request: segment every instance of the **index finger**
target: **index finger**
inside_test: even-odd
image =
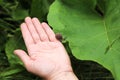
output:
[[[28,29],[26,24],[24,23],[22,23],[20,27],[21,27],[21,31],[23,36],[24,41],[26,45],[26,47],[29,47],[29,45],[34,44],[34,41]]]

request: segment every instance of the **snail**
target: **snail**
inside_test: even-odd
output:
[[[63,38],[61,34],[60,33],[56,33],[55,35],[56,39],[62,42]]]

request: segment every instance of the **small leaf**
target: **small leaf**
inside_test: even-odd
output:
[[[46,19],[47,12],[48,14],[49,7],[51,3],[52,1],[53,3],[53,0],[49,1],[51,0],[33,0],[32,3],[30,14],[31,16],[39,18],[42,22],[43,21]]]
[[[28,12],[29,11],[24,9],[18,8],[17,9],[13,11],[11,17],[12,15],[13,20],[17,20],[15,21],[19,20],[22,20],[27,16],[29,15]]]
[[[20,33],[20,31],[17,31],[14,36],[10,38],[6,44],[6,49],[5,47],[6,54],[8,58],[8,60],[11,66],[12,65],[17,64],[21,64],[22,66],[22,63],[16,55],[15,56],[13,52],[15,52],[13,51],[17,49],[21,49],[25,50],[25,47],[24,42]]]
[[[11,75],[16,74],[24,70],[24,67],[19,65],[15,65],[7,68],[2,72],[0,72],[0,79],[2,77],[6,77]]]

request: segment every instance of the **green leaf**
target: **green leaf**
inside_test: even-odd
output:
[[[9,76],[15,74],[16,74],[24,70],[24,67],[19,65],[14,65],[14,66],[6,68],[3,72],[0,72],[0,78]]]
[[[32,3],[30,14],[31,16],[39,18],[42,22],[43,21],[46,19],[47,12],[48,14],[49,6],[53,0],[33,0]]]
[[[65,37],[68,42],[69,40],[71,50],[72,50],[73,55],[79,59],[84,60],[90,60],[95,61],[101,64],[105,67],[112,72],[113,75],[116,80],[120,80],[120,72],[119,74],[120,68],[120,9],[120,1],[118,0],[101,0],[104,5],[105,6],[102,6],[100,1],[97,2],[97,0],[70,0],[72,1],[66,0],[57,0],[51,5],[50,10],[48,16],[48,21],[49,23],[53,28],[55,32],[59,32]],[[103,15],[100,15],[100,13],[97,9],[96,11],[96,5],[100,5],[101,10],[105,10],[104,11]]]
[[[10,38],[6,44],[6,49],[5,47],[6,54],[8,58],[8,60],[11,66],[17,64],[21,64],[22,66],[22,63],[16,55],[15,56],[13,52],[15,52],[13,51],[17,49],[21,49],[25,50],[25,46],[20,32],[21,31],[17,31],[14,36]]]
[[[22,20],[27,16],[29,15],[28,12],[29,11],[24,9],[18,8],[14,10],[11,14],[11,15],[14,21],[15,19],[17,21],[18,20]]]

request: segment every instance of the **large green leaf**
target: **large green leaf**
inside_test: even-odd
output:
[[[101,64],[112,72],[113,75],[116,80],[120,80],[120,37],[120,0],[102,0],[97,2],[97,0],[57,0],[51,5],[48,17],[48,21],[51,26],[53,27],[54,31],[59,32],[69,41],[71,50],[72,50],[74,56],[78,58],[79,59],[86,60],[90,60],[95,61]],[[96,10],[96,5],[99,5],[99,10]],[[102,13],[102,9],[104,11],[102,16],[100,13],[100,10]]]

